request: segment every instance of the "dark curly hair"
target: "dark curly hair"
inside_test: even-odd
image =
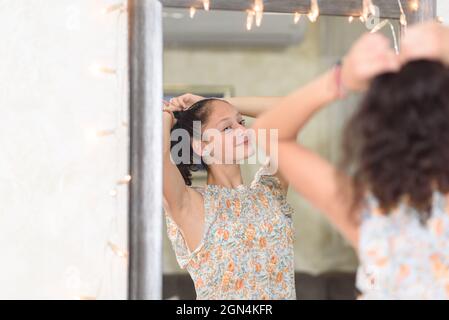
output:
[[[432,195],[436,190],[444,194],[449,193],[449,71],[441,62],[420,60],[407,63],[399,72],[383,74],[374,79],[359,108],[350,120],[345,130],[343,138],[343,157],[342,166],[347,172],[351,171],[353,190],[353,208],[360,206],[366,191],[370,192],[378,199],[381,211],[386,214],[397,207],[401,201],[405,200],[420,213],[420,217],[423,222],[429,217],[432,207]]]
[[[194,135],[194,121],[200,121],[203,126],[206,123],[211,112],[211,108],[210,107],[214,101],[222,101],[221,99],[215,98],[208,98],[199,101],[192,105],[188,110],[174,113],[177,122],[170,132],[179,129],[186,130],[191,139],[188,141],[183,141],[181,137],[174,141],[171,141],[171,148],[172,156],[174,156],[173,152],[173,147],[179,143],[188,143],[188,146],[183,146],[187,148],[179,148],[177,156],[182,158],[181,150],[189,149],[189,157],[186,161],[182,161],[176,165],[184,180],[186,185],[191,186],[192,184],[192,172],[197,171],[201,168],[206,169],[208,168],[201,158],[200,159],[201,164],[194,164],[194,157],[200,157],[194,153],[191,142]]]

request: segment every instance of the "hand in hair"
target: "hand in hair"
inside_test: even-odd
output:
[[[438,60],[449,66],[449,28],[445,27],[438,23],[434,22],[429,22],[409,28],[401,43],[401,52],[400,57],[402,65],[414,60]]]
[[[372,79],[376,76],[383,73],[391,71],[397,71],[400,67],[399,58],[390,47],[389,40],[385,37],[379,34],[364,34],[353,46],[345,58],[343,62],[341,77],[343,86],[348,90],[357,91],[363,91],[367,89]]]
[[[179,111],[186,110],[190,108],[192,105],[201,100],[205,98],[204,97],[196,95],[189,93],[171,99],[169,103],[175,107],[182,109],[180,110],[176,110]]]

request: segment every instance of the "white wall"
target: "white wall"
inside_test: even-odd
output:
[[[1,149],[0,170],[0,298],[63,299],[80,298],[126,298],[127,260],[117,256],[106,244],[110,240],[120,248],[127,247],[127,195],[125,186],[116,186],[116,181],[127,174],[127,156],[128,136],[126,126],[121,126],[121,121],[127,119],[126,92],[121,76],[126,74],[125,40],[126,14],[118,21],[117,13],[105,14],[101,12],[105,5],[118,2],[109,0],[0,0],[0,145]],[[96,61],[119,70],[118,77],[111,75],[94,77],[89,68]],[[97,137],[96,131],[113,129],[119,126],[115,136]],[[117,187],[117,198],[111,197],[110,190]]]
[[[449,25],[449,1],[447,0],[438,0],[437,3],[437,15],[443,18],[444,23],[445,25]]]

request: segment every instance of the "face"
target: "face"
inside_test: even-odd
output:
[[[216,164],[236,164],[254,154],[254,149],[252,145],[252,139],[250,138],[249,131],[245,126],[245,121],[240,113],[233,106],[226,102],[222,101],[214,101],[207,107],[211,109],[207,122],[202,127],[202,132],[201,153],[205,161],[212,161]]]

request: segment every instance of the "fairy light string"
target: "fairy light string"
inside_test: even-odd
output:
[[[116,84],[115,97],[117,104],[115,110],[114,129],[107,129],[97,130],[93,136],[102,139],[109,137],[115,137],[115,153],[114,172],[120,172],[122,169],[120,161],[121,157],[124,153],[121,147],[124,140],[129,136],[126,106],[126,88],[127,84],[126,59],[123,55],[126,55],[127,37],[127,30],[123,20],[124,15],[127,11],[127,1],[107,6],[100,13],[110,15],[115,13],[115,44],[114,63],[115,67],[108,66],[98,63],[93,63],[90,68],[91,74],[96,77],[113,77]],[[120,208],[126,207],[122,205],[127,201],[126,187],[133,178],[128,174],[124,174],[122,177],[114,179],[113,185],[107,194],[114,200],[114,212],[111,216],[109,224],[106,242],[103,247],[102,261],[102,269],[109,268],[108,272],[102,272],[95,290],[95,295],[88,295],[80,294],[74,298],[81,300],[94,300],[101,296],[106,281],[111,284],[117,281],[112,275],[115,268],[115,262],[111,263],[107,263],[109,254],[111,254],[127,267],[129,255],[127,249],[122,247],[118,236],[120,229],[119,221],[120,215]],[[108,292],[112,295],[119,295],[121,292]],[[110,278],[106,279],[106,273],[110,274]],[[125,30],[125,34],[120,31]]]
[[[254,23],[257,27],[261,26],[264,13],[264,0],[252,0],[253,3],[251,7],[246,10],[246,30],[252,30]],[[360,15],[352,15],[348,16],[348,22],[352,23],[356,17],[363,23],[367,22],[370,15],[375,16],[376,14],[376,7],[373,2],[373,0],[361,0],[362,9]],[[319,0],[310,0],[310,10],[305,14],[312,23],[316,22],[320,14]],[[399,22],[402,27],[406,28],[408,24],[407,16],[402,3],[401,0],[396,0],[400,11]],[[415,12],[419,10],[420,6],[420,0],[408,0],[407,3],[410,11]],[[292,12],[294,24],[297,24],[300,20],[303,14],[299,12]],[[204,11],[210,11],[211,7],[211,0],[202,0],[203,7]],[[197,8],[193,4],[189,9],[189,15],[192,19],[196,16]],[[104,10],[109,11],[121,6],[116,5]],[[441,22],[441,18],[437,17],[437,21]]]

